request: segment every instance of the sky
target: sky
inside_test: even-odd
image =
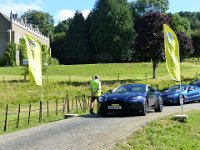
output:
[[[59,22],[68,18],[73,17],[76,10],[81,11],[83,14],[85,18],[86,18],[90,11],[94,8],[95,2],[97,0],[0,0],[0,12],[8,16],[10,15],[11,10],[19,14],[19,16],[23,14],[26,11],[31,9],[32,10],[36,10],[46,12],[53,16],[55,24],[55,25]],[[192,11],[190,12],[199,11],[200,13],[200,0],[169,0],[169,8],[168,12],[175,13],[181,11]],[[129,2],[135,0],[128,0]]]

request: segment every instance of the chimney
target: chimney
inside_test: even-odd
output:
[[[12,11],[11,9],[10,16],[10,20],[12,23],[13,17]]]

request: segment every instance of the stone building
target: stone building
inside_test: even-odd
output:
[[[7,47],[7,45],[9,42],[13,42],[17,44],[19,44],[19,39],[24,37],[25,34],[28,34],[36,38],[41,44],[46,45],[50,50],[50,39],[42,34],[39,30],[38,28],[33,28],[31,24],[27,24],[26,20],[22,20],[21,18],[18,18],[17,14],[13,14],[11,10],[10,17],[8,17],[2,13],[0,11],[0,55],[1,57],[4,53]],[[17,50],[16,54],[16,58],[17,62],[16,62],[19,66],[19,53]]]

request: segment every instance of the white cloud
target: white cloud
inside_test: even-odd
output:
[[[64,10],[60,10],[57,14],[55,18],[60,21],[65,20],[69,18],[70,18],[74,17],[75,11],[71,10],[63,9]]]
[[[41,4],[42,6],[43,4],[44,3],[40,0],[37,1],[33,3],[27,3],[17,2],[19,3],[14,2],[11,0],[7,0],[7,1],[0,3],[0,11],[8,16],[9,16],[9,15],[11,11],[12,9],[12,11],[21,15],[23,13],[28,10],[42,10]]]
[[[84,13],[83,14],[84,18],[87,18],[88,14],[89,16],[90,10],[84,10],[80,12]]]
[[[57,22],[65,20],[69,18],[75,17],[74,16],[74,15],[76,11],[72,10],[65,9],[61,10],[60,10],[54,18],[55,18],[55,22],[57,25]],[[87,17],[90,12],[90,10],[83,10],[81,11],[85,19]]]

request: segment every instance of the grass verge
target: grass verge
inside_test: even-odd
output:
[[[187,123],[183,123],[179,121],[175,120],[173,116],[168,116],[154,121],[148,124],[142,129],[136,132],[132,135],[124,140],[117,143],[113,150],[145,150],[143,149],[150,150],[199,150],[200,148],[200,124],[199,126],[200,120],[200,111],[194,110],[196,111],[191,111],[187,113],[189,117]]]

